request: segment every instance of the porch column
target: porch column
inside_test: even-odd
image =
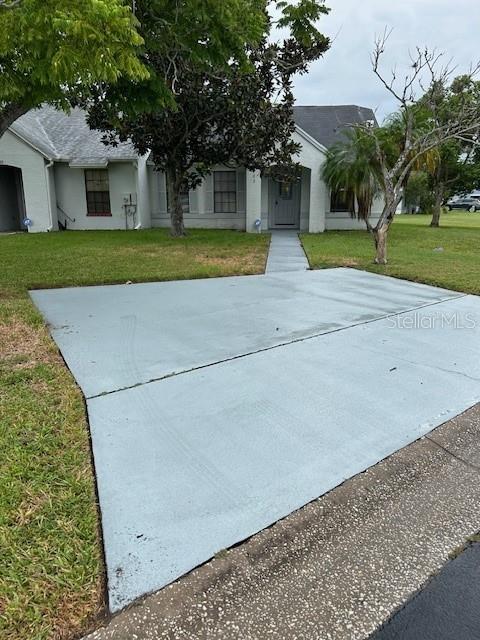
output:
[[[320,167],[314,167],[311,169],[310,180],[310,197],[309,220],[309,232],[314,233],[323,232],[325,229],[325,201],[326,195],[324,182],[320,178]]]
[[[246,170],[246,232],[258,232],[259,228],[255,224],[255,220],[261,220],[261,178],[260,171],[256,170],[254,171]]]

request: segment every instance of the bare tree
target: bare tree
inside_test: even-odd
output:
[[[367,218],[366,225],[374,238],[376,250],[375,263],[387,264],[387,236],[397,208],[402,198],[404,187],[413,168],[426,156],[447,141],[454,140],[475,144],[480,126],[480,116],[478,105],[467,100],[459,102],[456,110],[447,121],[440,115],[441,102],[438,98],[440,90],[444,91],[448,87],[452,70],[449,65],[441,66],[442,54],[432,50],[416,48],[415,54],[411,55],[411,70],[400,82],[394,69],[388,79],[383,74],[380,68],[389,32],[385,31],[383,35],[376,40],[371,60],[374,73],[389,93],[395,98],[399,106],[399,117],[402,124],[402,133],[394,154],[386,150],[381,135],[382,129],[359,125],[375,142],[375,159],[378,164],[381,191],[384,198],[383,211],[374,227]],[[478,66],[471,68],[467,77],[473,77],[478,70]],[[417,100],[417,92],[422,92],[422,101]],[[423,115],[419,126],[419,113]]]

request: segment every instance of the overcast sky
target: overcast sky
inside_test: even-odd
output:
[[[386,73],[396,64],[398,69],[409,61],[409,50],[415,50],[416,45],[434,47],[445,52],[445,61],[452,58],[458,67],[457,74],[467,71],[471,62],[477,62],[480,57],[480,0],[326,0],[326,5],[331,8],[330,14],[321,18],[320,31],[333,39],[331,48],[322,59],[312,65],[308,74],[297,78],[295,85],[296,103],[304,105],[358,104],[376,109],[379,120],[395,109],[395,104],[371,71],[370,56],[376,35],[383,33],[385,27],[394,29],[388,42],[384,63]]]

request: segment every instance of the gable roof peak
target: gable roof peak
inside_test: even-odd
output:
[[[52,160],[68,162],[73,165],[106,164],[110,161],[132,161],[140,157],[131,143],[120,143],[116,146],[106,145],[102,142],[103,132],[90,129],[86,120],[86,112],[79,108],[74,108],[68,113],[58,110],[51,106],[45,105],[28,112],[11,125],[10,130],[47,157]]]
[[[318,142],[325,147],[330,147],[341,139],[345,130],[356,124],[363,124],[368,121],[372,121],[376,124],[377,123],[374,112],[371,108],[351,104],[349,105],[298,105],[294,106],[294,119],[296,124]]]

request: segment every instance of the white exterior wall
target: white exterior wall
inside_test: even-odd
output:
[[[28,228],[28,232],[37,232],[48,231],[56,228],[55,219],[53,225],[50,208],[49,181],[46,168],[47,161],[43,155],[24,142],[11,132],[7,131],[0,140],[0,162],[4,165],[20,168],[22,172],[25,206],[25,215],[32,220],[32,225]]]
[[[237,211],[233,213],[222,213],[214,211],[213,173],[207,176],[199,187],[189,193],[189,212],[184,214],[186,228],[212,228],[246,230],[246,170],[242,167],[235,169],[218,165],[212,171],[219,170],[223,171],[230,170],[235,171],[237,180]],[[151,218],[153,227],[170,227],[170,219],[167,209],[166,187],[165,174],[154,170],[152,166],[148,166],[148,173],[150,186]]]
[[[307,194],[305,186],[302,181],[302,193],[301,214],[303,208],[303,216],[301,215],[301,225],[306,225],[306,212],[309,211],[308,220],[308,228],[303,229],[312,233],[323,232],[325,229],[325,225],[327,194],[327,189],[325,184],[321,178],[321,168],[325,160],[325,153],[320,145],[298,131],[293,134],[293,140],[301,145],[301,149],[295,159],[305,169],[309,170],[309,193]],[[302,175],[302,179],[308,175],[303,170]]]
[[[269,180],[265,178],[262,178],[261,185],[261,213],[262,227],[262,231],[268,231],[269,227]]]
[[[311,170],[306,168],[302,168],[301,185],[300,224],[300,231],[304,232],[308,232],[309,228],[310,210],[311,173]]]
[[[87,230],[96,229],[125,229],[125,212],[123,198],[124,194],[132,194],[138,201],[137,192],[137,170],[132,162],[119,163],[108,164],[111,211],[112,216],[87,216],[87,206],[84,169],[78,168],[72,168],[67,164],[60,163],[55,165],[55,176],[56,198],[58,206],[58,219],[63,223],[65,219],[62,209],[72,220],[66,219],[68,229],[83,229]],[[141,197],[141,202],[145,206],[145,199]],[[131,226],[131,218],[128,225]]]
[[[151,210],[149,176],[147,161],[148,154],[138,159],[136,176],[137,180],[136,190],[137,196],[137,224],[139,223],[142,228],[151,228]]]
[[[58,229],[57,201],[56,196],[55,173],[55,165],[50,162],[46,166],[47,177],[47,181],[49,200],[49,205],[51,214],[52,232]]]
[[[262,217],[262,179],[259,171],[246,171],[246,225],[245,227],[247,232],[259,232],[263,224]],[[260,226],[255,225],[258,219],[260,222]]]

